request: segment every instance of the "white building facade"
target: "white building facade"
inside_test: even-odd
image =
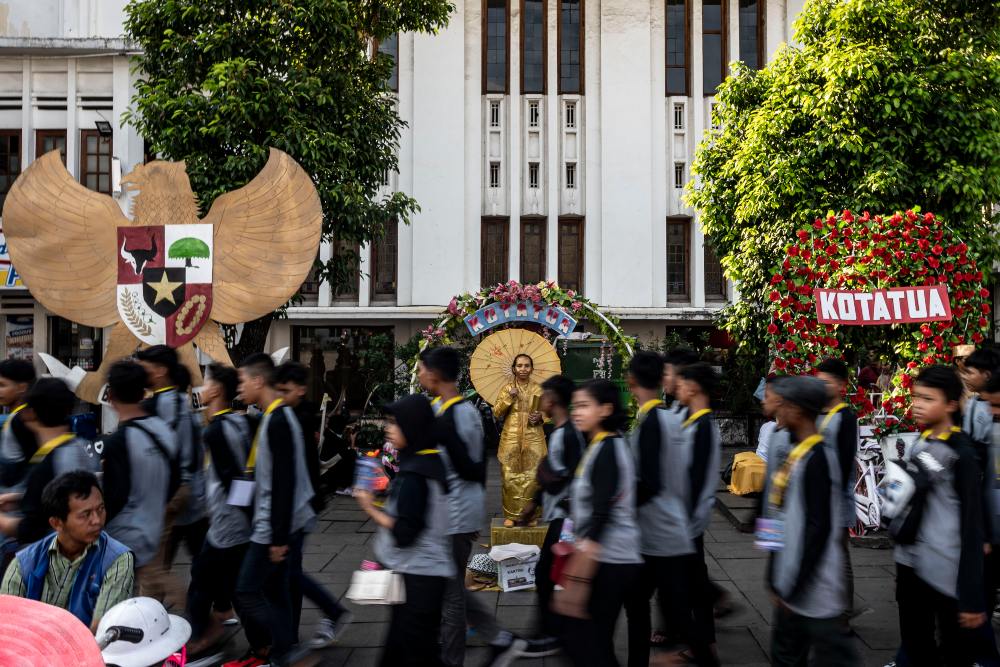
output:
[[[681,201],[697,145],[710,123],[714,91],[734,59],[759,68],[790,36],[804,0],[457,0],[449,26],[436,35],[401,34],[382,47],[398,56],[392,83],[405,127],[401,136],[398,173],[387,175],[385,187],[414,196],[422,208],[409,225],[391,226],[384,241],[357,250],[363,260],[356,285],[337,295],[326,285],[306,284],[305,302],[272,326],[270,347],[290,346],[294,356],[309,362],[309,350],[326,353],[350,338],[380,332],[400,342],[426,326],[454,295],[508,279],[531,282],[550,278],[579,291],[621,317],[629,334],[662,338],[670,326],[709,326],[716,311],[735,295],[703,237],[696,213]],[[143,141],[119,120],[135,90],[128,45],[122,37],[125,0],[15,0],[0,13],[0,184],[4,193],[22,169],[48,148],[63,148],[68,170],[87,186],[113,195],[128,210],[115,180],[144,159]],[[0,293],[0,311],[5,317],[4,355],[26,347],[51,353],[68,364],[98,361],[102,335],[54,318],[21,289],[7,288]],[[338,249],[326,243],[319,254],[326,258]]]

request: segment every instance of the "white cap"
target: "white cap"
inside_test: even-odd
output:
[[[111,628],[122,627],[141,631],[142,637],[137,641],[119,639],[110,643],[102,652],[105,664],[120,667],[145,667],[160,663],[182,647],[189,639],[191,632],[190,624],[180,616],[168,615],[164,607],[156,600],[146,597],[138,597],[123,601],[106,612],[98,626],[97,637],[99,642]]]

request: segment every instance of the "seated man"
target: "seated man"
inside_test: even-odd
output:
[[[0,593],[37,600],[69,610],[93,631],[106,611],[118,603],[131,597],[134,579],[134,559],[128,548],[104,533],[105,515],[104,499],[96,476],[89,472],[77,470],[56,478],[45,487],[42,502],[50,524],[56,535],[46,537],[20,551],[8,568],[0,586]]]

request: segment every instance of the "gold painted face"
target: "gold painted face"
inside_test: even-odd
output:
[[[524,382],[528,381],[533,370],[533,362],[531,358],[525,355],[522,355],[516,358],[513,369],[515,377],[520,381]]]

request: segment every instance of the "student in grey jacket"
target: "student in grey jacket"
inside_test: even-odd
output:
[[[576,551],[566,569],[567,591],[556,594],[556,605],[574,595],[574,591],[590,587],[587,599],[578,601],[585,607],[573,618],[567,619],[565,647],[574,664],[607,667],[618,665],[614,648],[614,635],[617,619],[640,571],[639,536],[635,503],[635,467],[628,446],[620,431],[627,424],[617,387],[608,380],[591,380],[582,385],[573,395],[572,421],[589,443],[575,474],[570,497]]]
[[[386,439],[399,451],[399,470],[390,487],[390,496],[384,510],[375,507],[373,496],[369,491],[357,489],[354,494],[359,505],[378,526],[375,545],[376,557],[383,566],[402,574],[405,587],[405,603],[392,606],[390,623],[380,664],[384,667],[408,666],[419,667],[442,665],[439,647],[443,600],[446,586],[456,571],[452,557],[451,539],[448,534],[449,516],[447,472],[433,437],[435,417],[429,402],[422,396],[412,394],[387,407],[389,419],[385,429]]]

